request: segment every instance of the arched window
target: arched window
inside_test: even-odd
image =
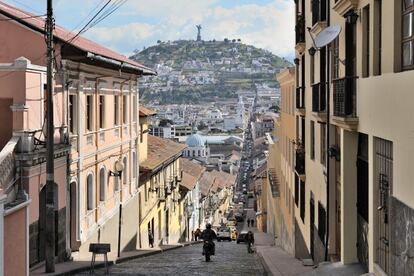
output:
[[[100,201],[104,201],[105,200],[105,196],[106,180],[105,169],[103,166],[100,170],[99,179],[99,195]]]
[[[93,175],[91,174],[90,173],[87,177],[87,210],[92,210],[94,209],[93,190]]]
[[[192,155],[194,158],[195,154],[195,150],[193,150],[193,155]]]
[[[123,183],[125,186],[128,182],[128,163],[127,165],[128,160],[127,157],[124,157],[123,160],[124,166],[124,170],[122,174],[123,176]]]
[[[202,151],[198,150],[198,156],[201,156],[201,152]]]
[[[133,179],[136,179],[137,175],[137,163],[136,154],[137,153],[133,152],[133,158],[132,162],[133,170]]]

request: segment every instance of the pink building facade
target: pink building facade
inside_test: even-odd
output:
[[[112,251],[117,251],[118,241],[119,212],[122,207],[121,250],[135,249],[139,234],[136,213],[138,206],[138,146],[141,132],[138,113],[139,98],[136,80],[143,75],[151,75],[155,72],[114,52],[81,37],[70,43],[65,42],[74,35],[57,26],[55,33],[55,74],[54,93],[55,155],[55,252],[58,262],[73,256],[89,259],[88,247],[91,242],[110,242]],[[50,222],[45,216],[45,197],[44,193],[46,160],[45,135],[45,116],[46,50],[43,31],[44,21],[39,18],[27,18],[31,15],[0,2],[0,18],[14,19],[0,22],[0,37],[7,37],[0,48],[0,186],[1,190],[0,207],[4,209],[0,222],[0,239],[4,240],[4,250],[0,249],[0,256],[4,261],[0,275],[28,275],[29,267],[44,260],[45,224]],[[74,250],[80,253],[73,255]]]

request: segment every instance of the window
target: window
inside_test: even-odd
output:
[[[332,79],[334,80],[339,78],[339,67],[340,63],[339,58],[339,37],[337,37],[332,43]]]
[[[313,84],[315,82],[314,77],[315,74],[314,73],[315,66],[314,61],[315,60],[314,55],[310,55],[310,83]]]
[[[127,110],[128,112],[127,107],[127,96],[124,95],[123,98],[123,123],[126,124],[127,122]]]
[[[311,141],[311,145],[309,146],[311,147],[310,152],[310,157],[313,161],[315,157],[315,125],[314,121],[310,121],[310,132],[311,138],[310,136]]]
[[[374,3],[374,21],[373,28],[374,34],[373,61],[373,74],[376,75],[381,75],[382,57],[381,59],[382,53],[382,0],[375,0]]]
[[[363,39],[362,37],[363,43],[363,69],[362,76],[365,77],[369,77],[370,75],[370,6],[368,5],[363,8],[362,26],[363,24]]]
[[[131,121],[136,122],[137,120],[137,105],[136,96],[134,95],[132,96],[133,106],[133,120]]]
[[[105,100],[104,96],[99,96],[99,125],[100,129],[103,129],[105,126],[104,122],[105,116]]]
[[[71,94],[70,96],[69,94],[69,120],[68,125],[69,123],[69,129],[70,133],[76,133],[76,126],[77,112],[76,105],[77,107],[76,99],[76,95]]]
[[[300,216],[302,220],[303,223],[305,219],[305,186],[305,182],[301,180],[299,180],[300,184]]]
[[[414,0],[403,0],[402,19],[402,61],[403,69],[414,69],[414,60],[413,56],[414,48],[414,35],[413,31],[414,23]]]
[[[91,174],[90,173],[87,177],[87,210],[93,210],[94,208],[94,202],[93,197],[94,199],[93,192],[93,175]]]
[[[100,201],[105,201],[105,190],[106,178],[105,169],[103,166],[100,170],[99,179],[99,195]]]
[[[296,173],[295,175],[295,184],[294,197],[295,205],[298,206],[299,198],[299,177]]]
[[[326,165],[325,162],[326,164],[326,124],[322,123],[320,125],[320,160],[321,164]]]
[[[137,161],[136,154],[134,151],[132,155],[133,157],[132,165],[133,167],[133,179],[136,179],[137,177]]]
[[[86,130],[88,131],[92,131],[93,119],[93,96],[91,95],[87,95],[86,98]]]
[[[123,160],[124,166],[124,170],[122,176],[123,174],[123,183],[125,186],[128,182],[128,161],[127,157],[124,157]]]
[[[326,211],[322,204],[319,201],[318,203],[318,232],[320,239],[321,240],[324,245],[325,243],[326,223]]]
[[[117,96],[114,96],[114,125],[119,125],[119,96],[115,95]]]
[[[114,193],[118,191],[119,191],[119,177],[115,176],[114,178],[113,176],[114,182]]]

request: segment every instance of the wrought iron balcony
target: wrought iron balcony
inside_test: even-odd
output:
[[[296,108],[299,109],[304,109],[305,107],[305,88],[303,87],[297,87],[296,90]]]
[[[324,83],[317,83],[312,85],[312,112],[323,113],[321,112],[326,112],[326,84]]]
[[[295,169],[298,175],[304,175],[305,173],[305,150],[304,152],[303,148],[298,148],[296,151],[295,165]]]
[[[303,15],[299,14],[298,13],[297,17],[295,29],[296,37],[296,44],[301,43],[305,43],[305,20]]]
[[[346,118],[354,118],[357,116],[356,103],[356,81],[358,77],[353,76],[344,77],[344,78],[333,80],[333,103],[334,107],[333,108],[334,116]]]

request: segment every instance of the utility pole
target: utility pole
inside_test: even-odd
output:
[[[53,17],[52,0],[47,0],[47,16],[45,30],[46,28],[47,58],[47,116],[47,138],[46,143],[47,147],[46,168],[46,224],[45,251],[46,273],[50,273],[55,271],[55,228],[54,195],[54,131],[53,108],[53,58],[54,52],[53,37],[54,21]]]

